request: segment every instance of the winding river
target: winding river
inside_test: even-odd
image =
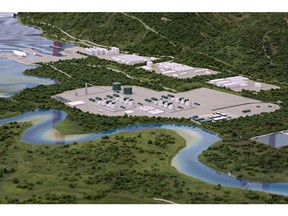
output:
[[[111,135],[123,132],[129,132],[138,131],[150,128],[160,128],[169,129],[175,131],[186,140],[187,144],[186,147],[179,151],[172,161],[172,165],[180,172],[197,179],[213,184],[220,184],[227,187],[239,188],[267,192],[278,194],[288,195],[288,183],[258,183],[235,178],[227,175],[222,174],[212,169],[201,163],[198,159],[198,155],[214,143],[221,139],[213,133],[200,128],[177,124],[140,124],[118,129],[110,130],[103,132],[87,134],[63,135],[58,131],[53,128],[55,126],[65,119],[67,115],[64,111],[54,110],[36,110],[18,116],[0,120],[0,125],[11,122],[31,122],[34,124],[24,132],[21,138],[21,141],[29,144],[59,144],[69,144],[73,142],[83,142],[100,139],[103,135]]]
[[[258,183],[235,178],[227,175],[222,174],[202,164],[198,159],[199,154],[221,138],[210,132],[196,127],[192,127],[178,124],[140,124],[123,128],[96,133],[87,134],[63,135],[53,127],[65,119],[67,115],[65,112],[57,110],[36,110],[32,112],[28,112],[18,116],[0,120],[0,125],[11,122],[31,122],[34,124],[24,132],[20,141],[30,144],[59,144],[69,144],[73,142],[83,142],[100,139],[102,136],[116,134],[122,132],[129,132],[138,131],[150,128],[160,128],[169,129],[175,131],[186,140],[187,146],[179,151],[172,161],[172,165],[180,172],[197,179],[213,184],[220,184],[227,187],[240,188],[267,192],[279,194],[288,195],[288,183]],[[31,27],[21,25],[18,21],[9,14],[0,13],[0,46],[1,52],[10,52],[24,48],[33,48],[40,52],[53,55],[53,50],[50,46],[54,42],[40,36],[41,31]],[[47,85],[53,84],[54,80],[27,76],[22,75],[24,70],[37,67],[35,66],[29,66],[10,60],[0,58],[0,97],[8,97],[26,88],[30,88],[40,84]]]

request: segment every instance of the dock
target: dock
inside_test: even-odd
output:
[[[56,56],[44,54],[37,51],[31,48],[25,48],[20,50],[22,51],[35,56],[31,57],[24,57],[18,56],[13,53],[1,53],[0,51],[0,58],[4,58],[12,60],[28,65],[36,65],[37,63],[41,63],[56,62],[60,60],[69,60],[74,59],[85,58],[87,57],[76,52],[84,52],[84,48],[78,47],[73,47],[71,48],[67,48],[58,52],[63,56]]]

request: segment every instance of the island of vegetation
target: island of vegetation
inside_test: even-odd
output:
[[[69,116],[56,128],[64,134],[96,132],[141,123],[177,123],[196,125],[188,119],[130,116],[116,117],[90,114],[64,105],[50,97],[65,91],[83,87],[83,83],[88,82],[94,85],[110,85],[114,80],[126,85],[137,85],[156,90],[168,89],[177,93],[201,87],[211,88],[280,105],[280,109],[274,112],[239,118],[227,121],[201,124],[201,127],[217,133],[222,140],[204,151],[199,157],[200,161],[218,171],[238,177],[259,182],[287,182],[286,174],[288,170],[286,152],[288,147],[276,148],[251,141],[251,137],[288,129],[288,97],[287,52],[286,15],[281,13],[273,14],[231,14],[125,13],[93,13],[89,14],[73,13],[21,13],[20,17],[23,23],[41,27],[49,38],[64,38],[71,42],[70,37],[64,35],[60,28],[78,38],[106,45],[116,45],[130,52],[136,52],[145,55],[159,55],[166,59],[172,56],[178,62],[193,66],[205,67],[219,70],[221,73],[209,76],[199,76],[187,79],[175,79],[131,66],[92,57],[41,64],[38,68],[24,71],[26,75],[57,79],[60,84],[46,86],[42,85],[21,91],[10,98],[0,98],[0,119],[37,109],[56,109],[65,111]],[[211,185],[181,174],[170,166],[171,158],[186,144],[177,134],[164,130],[149,130],[106,137],[98,141],[59,146],[30,145],[19,142],[20,135],[28,124],[14,124],[1,126],[1,179],[0,191],[2,195],[0,201],[4,203],[158,203],[153,198],[162,198],[178,203],[288,203],[288,197],[244,190],[225,188],[220,185]],[[277,85],[280,89],[261,91],[257,93],[245,90],[238,92],[206,84],[208,80],[236,75],[240,73],[253,79]],[[183,20],[189,20],[189,26],[182,27]],[[59,69],[69,74],[71,78],[54,69]],[[179,29],[180,34],[175,34],[175,29]],[[156,138],[162,138],[156,145]],[[71,41],[81,44],[79,40]],[[96,28],[87,28],[92,25]]]

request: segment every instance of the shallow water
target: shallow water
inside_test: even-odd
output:
[[[220,184],[223,186],[268,192],[279,194],[288,195],[288,183],[261,183],[253,182],[242,179],[238,179],[234,177],[222,174],[212,169],[201,163],[198,159],[198,155],[204,150],[221,139],[213,133],[200,128],[177,124],[140,124],[123,128],[96,133],[77,135],[63,135],[53,128],[56,125],[65,119],[67,115],[65,112],[57,110],[51,110],[45,111],[37,110],[35,111],[26,113],[18,116],[0,120],[0,125],[9,122],[33,122],[33,126],[26,130],[21,137],[21,141],[30,144],[68,144],[74,142],[83,142],[100,139],[102,136],[116,134],[122,132],[129,132],[138,131],[150,128],[160,128],[169,129],[175,131],[186,140],[187,146],[178,152],[172,161],[172,165],[180,172],[192,177],[212,184]]]
[[[52,55],[59,55],[59,50],[51,48],[50,46],[55,45],[64,47],[71,47],[75,45],[61,44],[45,38],[39,35],[41,31],[33,27],[25,26],[19,23],[18,19],[13,17],[11,13],[0,13],[0,48],[1,52],[11,53],[15,50],[20,50],[24,48],[32,48],[41,53]],[[34,77],[28,76],[24,76],[23,72],[27,69],[35,68],[35,66],[30,66],[8,59],[0,58],[0,97],[9,97],[18,92],[26,88],[31,88],[41,84],[46,85],[50,85],[55,83],[54,80]],[[25,58],[31,58],[36,57],[30,54]]]
[[[8,97],[26,88],[30,88],[34,87],[38,85],[50,85],[55,83],[55,81],[51,79],[40,78],[31,76],[27,76],[22,73],[27,69],[32,69],[37,67],[35,66],[28,66],[18,62],[12,60],[0,58],[0,97]]]

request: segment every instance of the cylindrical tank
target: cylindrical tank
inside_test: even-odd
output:
[[[152,68],[153,66],[153,62],[151,61],[147,61],[147,67]]]
[[[132,94],[132,87],[131,86],[128,86],[124,87],[124,93],[125,95],[129,95]]]
[[[168,106],[168,107],[171,111],[174,107],[172,104]]]
[[[113,106],[112,104],[110,108],[113,110],[117,109],[116,108],[116,107],[113,103]]]
[[[101,103],[101,101],[98,101],[99,106]]]
[[[179,100],[179,97],[176,97],[175,102],[177,103],[181,102]]]
[[[116,101],[119,101],[119,98],[115,98]]]
[[[186,106],[190,106],[191,102],[190,104],[190,101],[186,101],[185,104]]]
[[[158,101],[154,101],[154,104],[157,105],[158,103]]]
[[[120,91],[121,90],[121,86],[120,82],[114,82],[112,85],[112,90],[115,91]]]
[[[185,100],[183,98],[181,101],[181,104],[184,104],[185,102]]]
[[[171,101],[174,102],[175,100],[175,98],[171,98]]]

